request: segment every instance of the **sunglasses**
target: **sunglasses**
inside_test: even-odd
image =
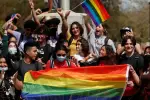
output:
[[[65,57],[67,55],[65,54],[57,54],[57,56],[61,56]]]

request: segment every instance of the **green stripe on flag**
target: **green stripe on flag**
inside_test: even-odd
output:
[[[115,88],[99,89],[73,89],[65,88],[53,87],[41,85],[26,83],[24,85],[23,93],[36,94],[47,95],[45,94],[54,95],[78,95],[87,96],[102,97],[111,97],[120,96],[123,92],[124,91],[123,88]]]

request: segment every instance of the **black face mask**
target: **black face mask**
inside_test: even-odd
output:
[[[49,36],[56,36],[57,28],[53,27],[49,29]]]

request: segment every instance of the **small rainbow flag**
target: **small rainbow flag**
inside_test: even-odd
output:
[[[26,73],[24,81],[24,86],[22,96],[25,100],[120,100],[124,91],[125,86],[126,88],[126,83],[128,75],[128,71],[129,69],[128,65],[116,65],[112,66],[94,66],[78,68],[67,68],[57,69],[38,71],[39,72],[31,71]]]
[[[85,0],[82,4],[82,6],[87,14],[89,15],[95,24],[97,26],[108,19],[110,16],[106,10],[104,6],[101,2],[100,0]]]

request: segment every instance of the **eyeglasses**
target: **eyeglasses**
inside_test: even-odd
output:
[[[65,54],[57,54],[57,56],[63,56],[63,57],[67,55]]]

